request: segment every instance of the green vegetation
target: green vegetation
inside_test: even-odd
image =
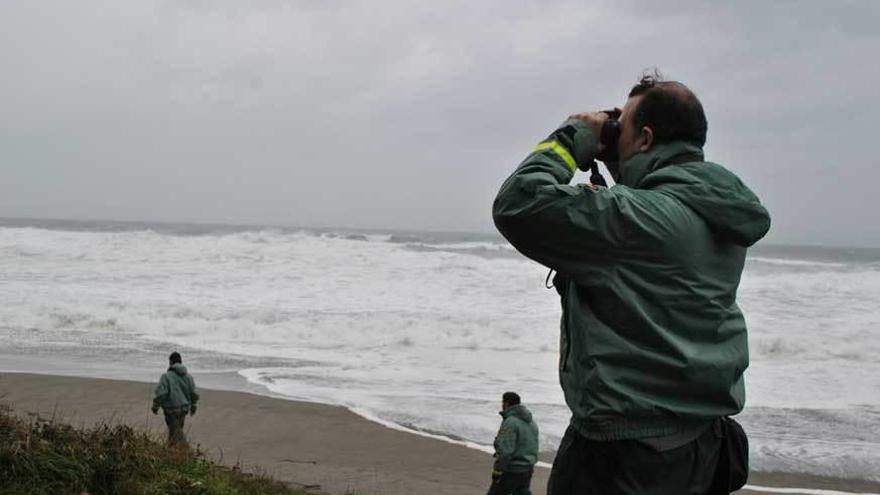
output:
[[[202,453],[184,448],[171,448],[147,434],[125,425],[102,425],[89,429],[81,429],[39,418],[24,420],[14,415],[9,407],[0,405],[0,495],[14,494],[45,495],[69,494],[110,495],[184,495],[303,495],[307,494],[265,476],[243,473],[240,469],[223,467],[206,459]]]

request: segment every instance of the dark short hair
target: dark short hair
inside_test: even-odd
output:
[[[513,392],[505,392],[502,397],[503,402],[507,403],[509,405],[517,405],[521,403],[521,398],[517,393]]]
[[[169,359],[170,364],[173,364],[182,363],[182,359],[180,354],[179,353],[175,351],[170,354]]]
[[[643,96],[634,111],[633,121],[637,130],[646,126],[652,128],[655,144],[661,144],[666,142],[683,141],[703,147],[706,141],[707,127],[707,120],[701,103],[694,93],[685,85],[676,81],[665,81],[660,73],[655,70],[650,73],[644,73],[639,81],[629,93],[629,97]]]

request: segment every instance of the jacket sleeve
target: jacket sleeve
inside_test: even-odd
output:
[[[165,374],[163,374],[160,379],[157,388],[156,386],[153,402],[153,407],[156,408],[161,407],[164,402],[167,398],[169,394],[168,380]]]
[[[190,405],[195,406],[199,399],[199,395],[197,392],[195,382],[191,375],[187,375],[190,393]]]
[[[511,460],[512,456],[516,449],[517,441],[517,432],[511,420],[505,419],[502,424],[496,437],[494,443],[496,453],[495,466],[495,470],[503,472],[506,471]]]
[[[621,199],[613,190],[586,185],[569,185],[578,164],[591,163],[598,149],[598,139],[585,123],[572,118],[537,146],[508,179],[503,184],[493,204],[493,219],[500,233],[524,255],[544,265],[563,273],[576,273],[584,268],[585,262],[602,258],[624,243],[626,231],[625,205],[621,205]]]

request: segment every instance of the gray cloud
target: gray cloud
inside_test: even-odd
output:
[[[877,4],[869,2],[739,2],[735,4],[684,3],[674,7],[647,2],[442,2],[253,2],[192,0],[159,2],[4,2],[0,7],[0,102],[4,111],[0,123],[0,215],[270,223],[491,231],[489,207],[496,188],[529,149],[569,113],[621,104],[642,68],[654,66],[690,85],[702,98],[710,120],[708,155],[739,173],[761,196],[775,217],[771,240],[781,242],[880,245],[880,230],[871,201],[878,176],[871,134],[879,109],[880,65],[873,62],[880,47]]]

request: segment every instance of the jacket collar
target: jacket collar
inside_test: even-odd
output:
[[[705,160],[702,148],[686,142],[678,141],[656,145],[646,152],[634,155],[620,165],[621,171],[620,184],[633,188],[637,188],[644,178],[652,172],[663,167],[676,163],[681,163]]]

